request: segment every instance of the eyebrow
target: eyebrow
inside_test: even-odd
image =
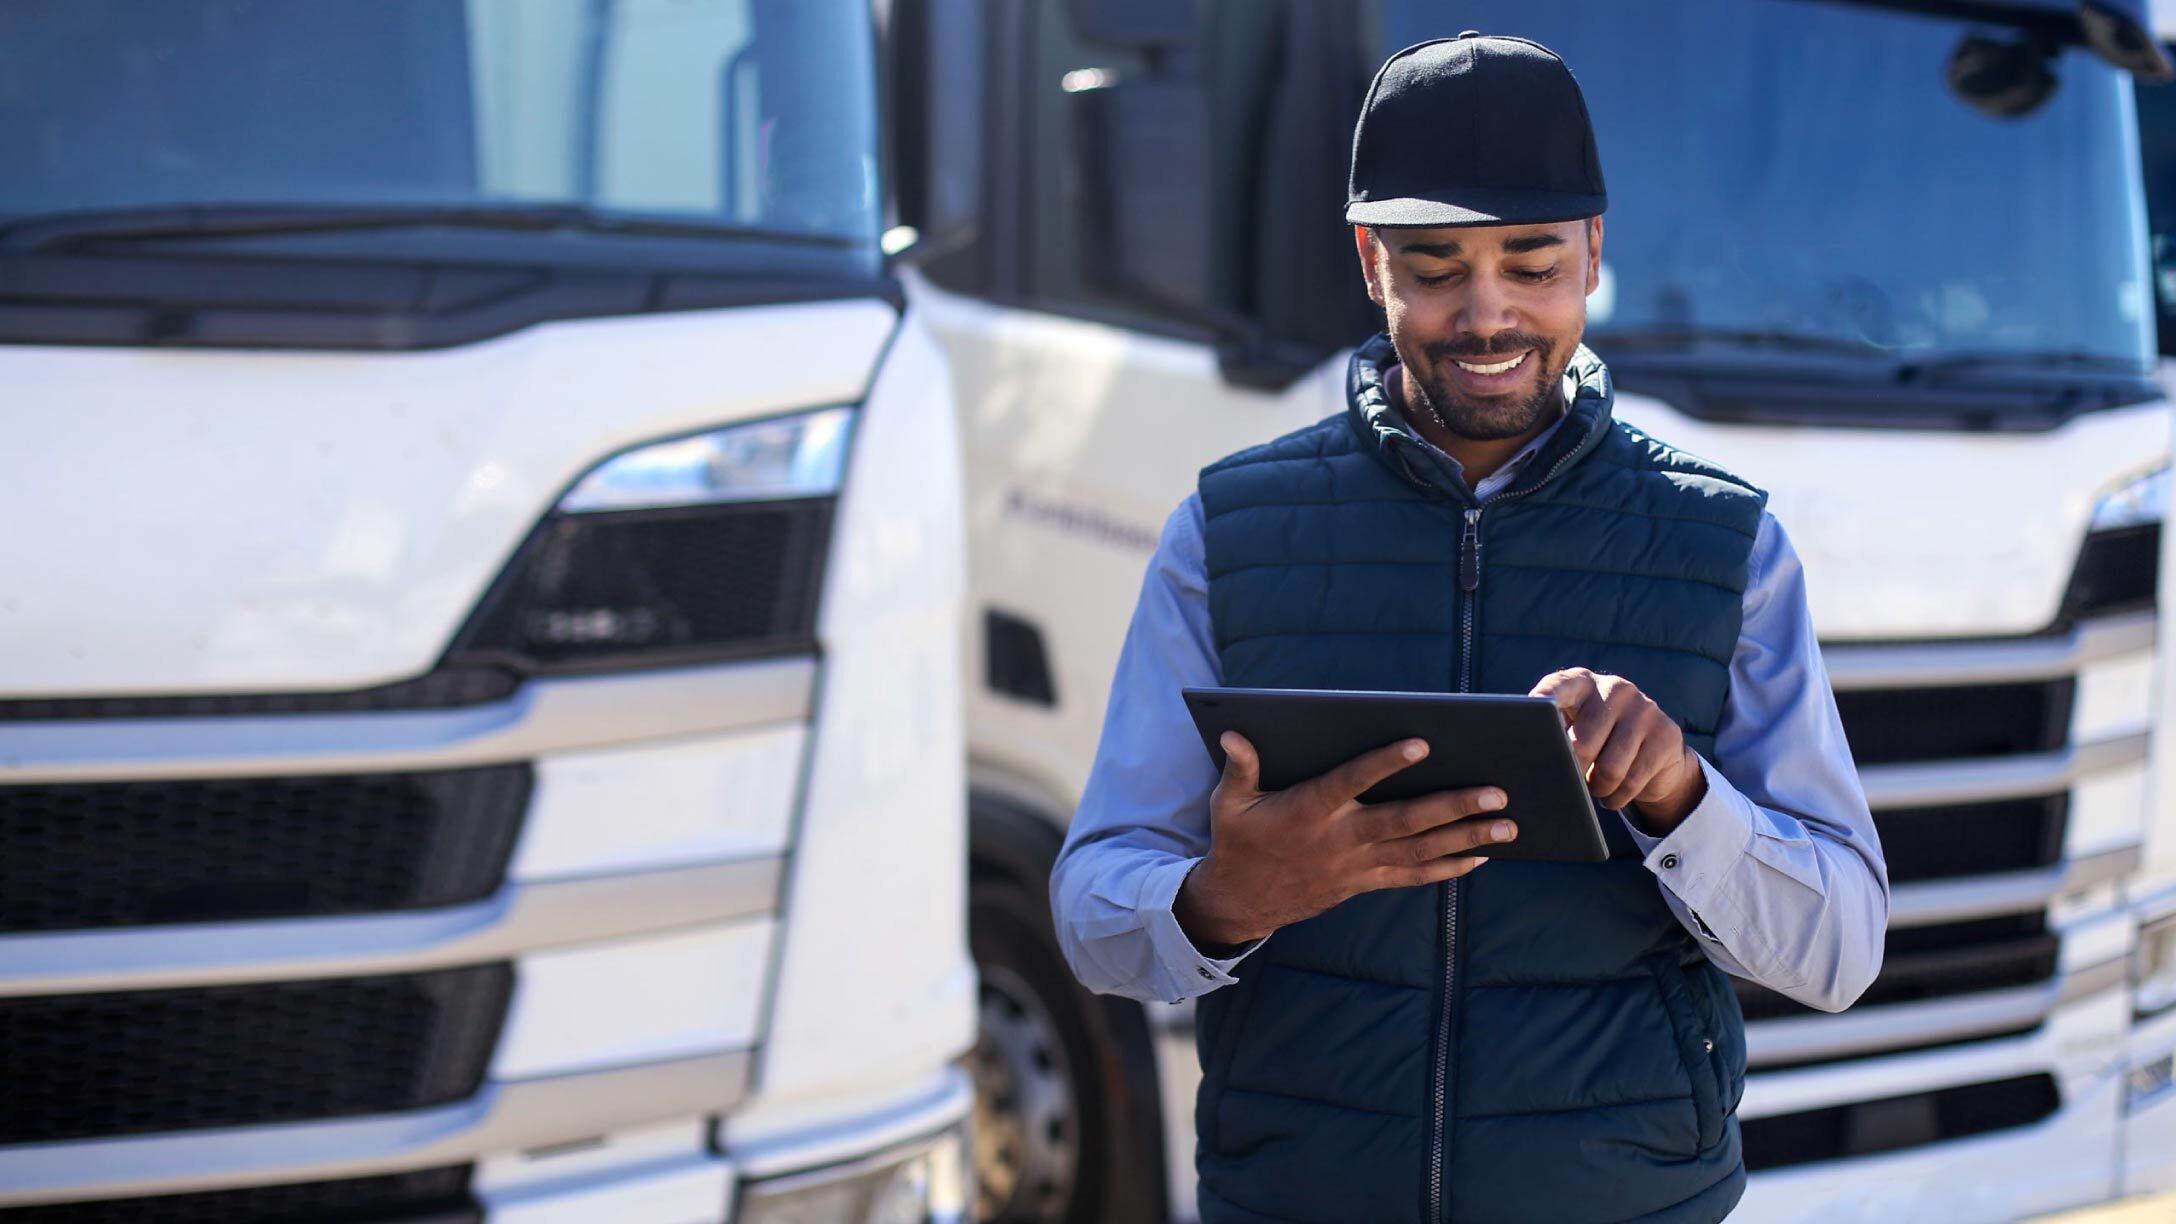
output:
[[[1518,236],[1504,240],[1503,247],[1506,253],[1521,254],[1563,245],[1565,241],[1560,235],[1545,233]],[[1400,253],[1438,258],[1454,258],[1462,253],[1462,247],[1457,241],[1445,242],[1413,242],[1401,244]]]

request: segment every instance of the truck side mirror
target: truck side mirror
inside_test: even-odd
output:
[[[1155,311],[1206,323],[1211,310],[1209,242],[1214,209],[1211,193],[1207,98],[1196,83],[1135,79],[1082,89],[1072,95],[1080,174],[1081,276],[1096,292]]]
[[[908,262],[922,263],[970,245],[979,231],[983,190],[984,34],[980,0],[894,0],[886,37],[891,119],[891,172],[897,205],[897,223],[915,230],[914,244],[899,254]]]

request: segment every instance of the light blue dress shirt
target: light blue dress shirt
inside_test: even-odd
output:
[[[1815,1008],[1838,1011],[1857,998],[1880,970],[1889,899],[1886,871],[1872,819],[1848,749],[1808,612],[1802,568],[1780,525],[1764,512],[1753,548],[1731,681],[1711,760],[1702,759],[1707,795],[1673,833],[1658,839],[1625,821],[1670,909],[1718,966]],[[1191,495],[1169,517],[1147,572],[1116,671],[1095,763],[1051,879],[1058,940],[1077,977],[1093,991],[1174,1003],[1228,985],[1239,960],[1208,957],[1193,945],[1172,913],[1179,886],[1209,848],[1209,797],[1219,779],[1181,698],[1181,689],[1222,684],[1208,610],[1201,505]],[[1555,429],[1551,426],[1474,489],[1483,499],[1510,482]]]

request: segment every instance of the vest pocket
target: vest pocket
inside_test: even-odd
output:
[[[1706,1151],[1722,1141],[1726,1113],[1716,1057],[1716,1037],[1702,1020],[1692,1000],[1684,972],[1673,951],[1650,957],[1648,963],[1677,1043],[1678,1054],[1689,1084],[1696,1115],[1699,1150]]]

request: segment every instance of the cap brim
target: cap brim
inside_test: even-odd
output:
[[[1463,190],[1456,193],[1457,200],[1409,197],[1349,202],[1344,213],[1348,223],[1380,227],[1439,227],[1550,224],[1599,216],[1606,210],[1607,195],[1511,190]]]

